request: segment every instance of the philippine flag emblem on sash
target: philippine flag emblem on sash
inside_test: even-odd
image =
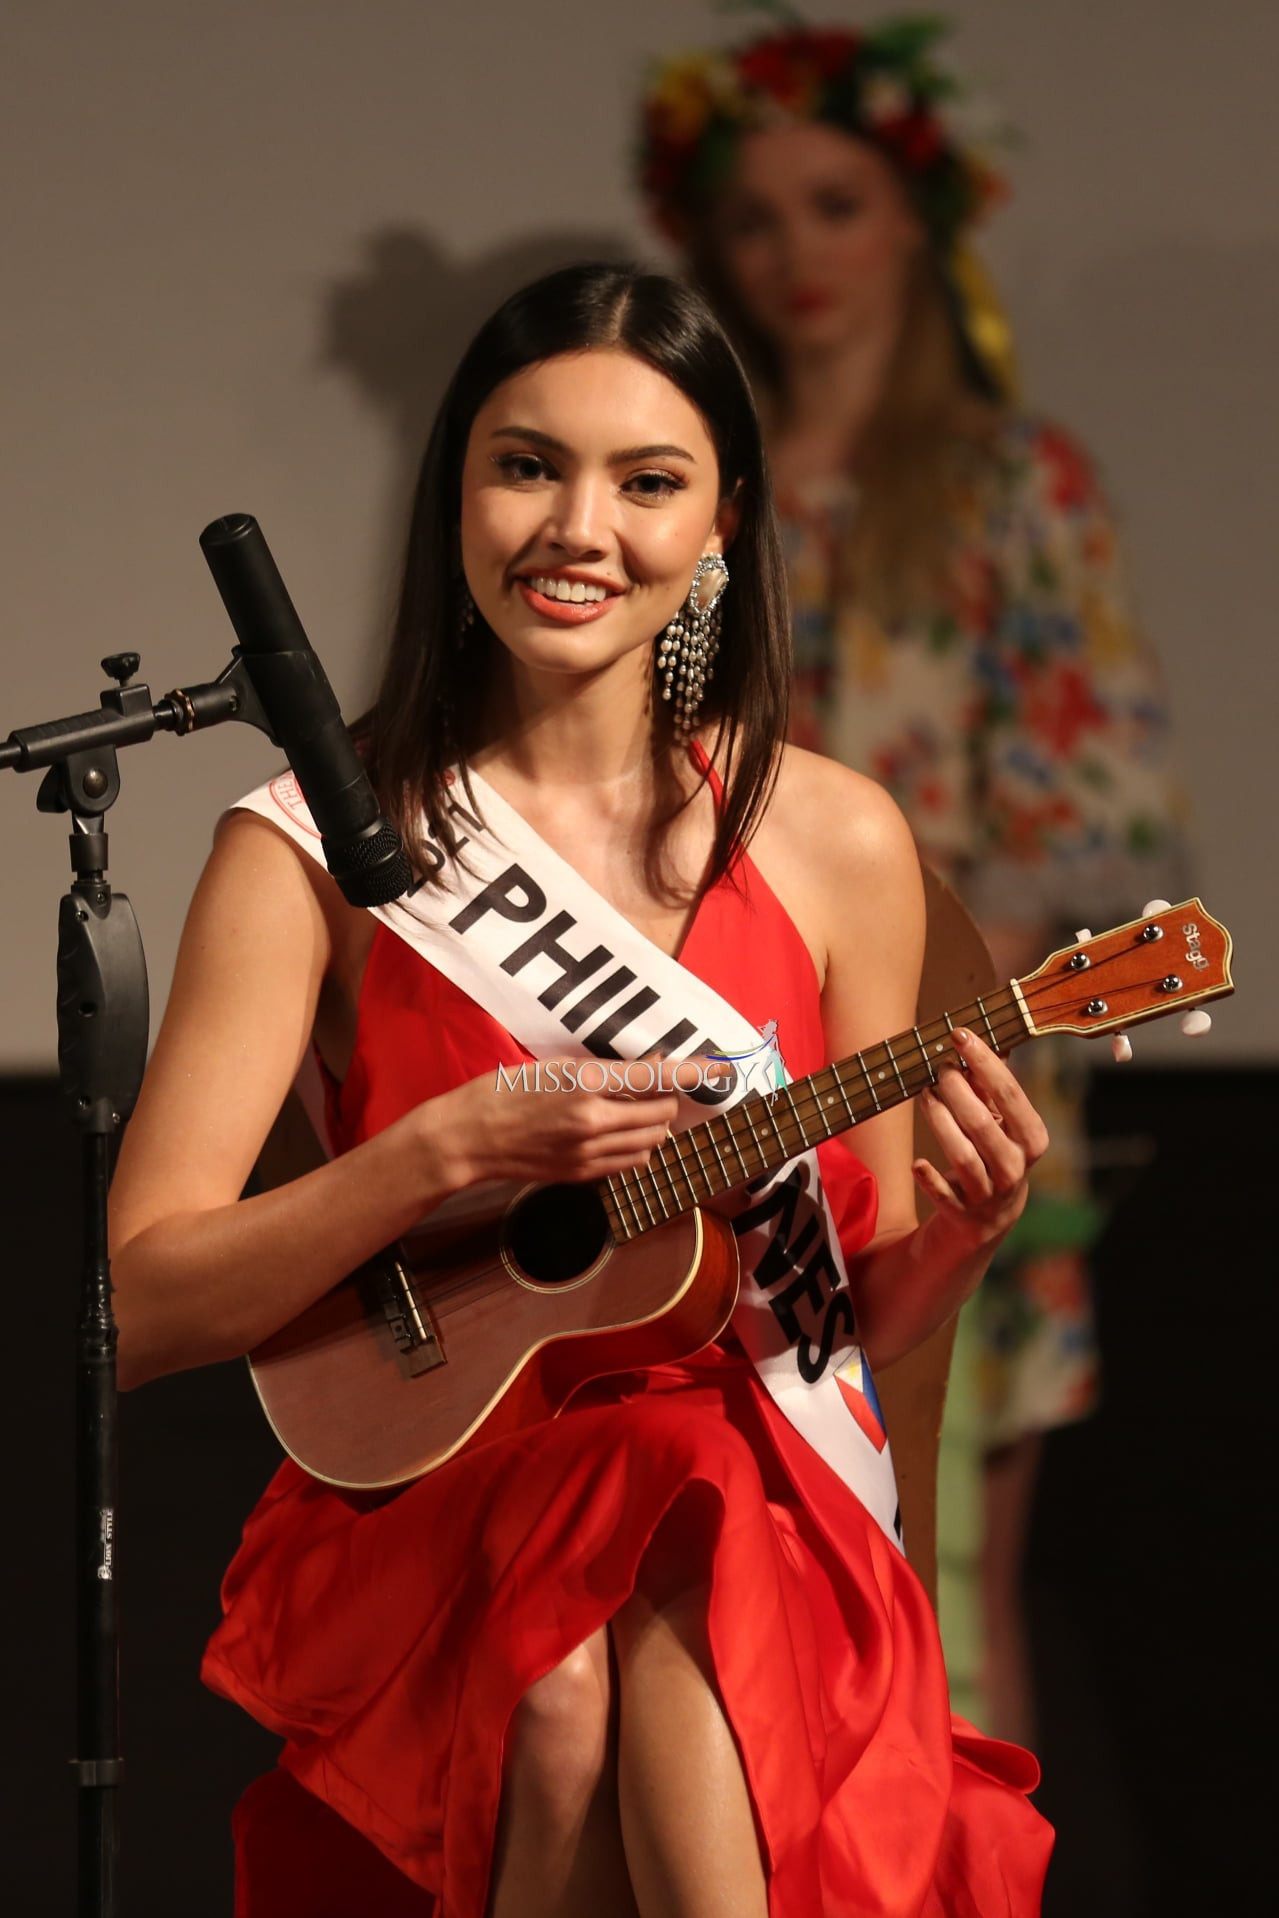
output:
[[[834,1377],[846,1406],[877,1452],[883,1452],[887,1441],[882,1413],[869,1367],[859,1346],[835,1373]]]

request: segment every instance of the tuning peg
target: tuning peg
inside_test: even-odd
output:
[[[1077,930],[1075,934],[1076,942],[1081,944],[1090,941],[1093,936],[1091,929],[1087,928],[1082,928]]]
[[[1133,1048],[1126,1032],[1118,1031],[1113,1034],[1111,1040],[1112,1053],[1116,1063],[1125,1063],[1133,1057]]]
[[[1170,910],[1170,902],[1164,899],[1158,898],[1147,901],[1143,909],[1141,917],[1149,917],[1164,911]]]
[[[1180,1022],[1181,1030],[1184,1035],[1190,1037],[1201,1036],[1210,1030],[1212,1023],[1211,1015],[1202,1009],[1195,1009],[1184,1014]]]

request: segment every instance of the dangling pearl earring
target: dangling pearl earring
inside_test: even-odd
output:
[[[662,700],[674,700],[674,729],[677,740],[684,744],[696,729],[697,714],[707,685],[713,677],[713,663],[721,636],[722,602],[729,578],[726,562],[720,554],[706,554],[698,561],[686,601],[659,637],[656,666],[663,679]]]

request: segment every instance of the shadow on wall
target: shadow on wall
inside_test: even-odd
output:
[[[1035,314],[1036,362],[1050,372],[1053,391],[1076,401],[1105,406],[1108,445],[1125,466],[1173,475],[1173,481],[1135,504],[1145,519],[1160,502],[1166,522],[1192,515],[1201,542],[1208,541],[1214,560],[1233,542],[1236,508],[1247,526],[1266,510],[1257,488],[1271,468],[1279,430],[1279,390],[1271,371],[1279,319],[1279,250],[1272,246],[1222,248],[1165,243],[1106,259],[1064,286]]]
[[[378,577],[396,579],[417,472],[433,418],[457,362],[480,324],[513,291],[548,272],[587,259],[624,260],[630,252],[615,235],[567,231],[531,236],[465,262],[451,256],[429,234],[402,226],[374,231],[363,243],[363,264],[353,273],[330,283],[321,315],[321,362],[349,378],[363,398],[387,421],[394,454],[382,518],[384,530]]]

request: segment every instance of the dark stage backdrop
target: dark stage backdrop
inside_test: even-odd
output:
[[[1049,1441],[1028,1581],[1042,1704],[1043,1807],[1060,1828],[1047,1918],[1134,1918],[1262,1909],[1262,1837],[1269,1822],[1261,1676],[1271,1653],[1263,1600],[1274,1501],[1261,1473],[1275,1352],[1274,1262],[1265,1210],[1274,1171],[1263,1155],[1279,1074],[1233,1070],[1128,1070],[1099,1079],[1093,1101],[1098,1134],[1121,1143],[1101,1188],[1111,1212],[1095,1263],[1107,1385],[1103,1412]],[[199,1649],[216,1617],[218,1580],[244,1516],[279,1456],[238,1363],[161,1382],[123,1402],[122,1592],[125,1782],[122,1912],[128,1918],[227,1918],[231,1907],[230,1810],[242,1786],[272,1763],[276,1741],[198,1686]],[[11,1490],[2,1646],[6,1734],[0,1759],[5,1907],[28,1918],[60,1918],[74,1908],[72,1549],[72,1379],[78,1219],[77,1153],[53,1081],[0,1081],[8,1380],[0,1417]]]

